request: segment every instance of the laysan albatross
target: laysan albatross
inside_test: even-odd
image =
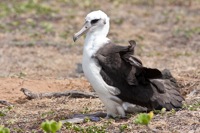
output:
[[[103,11],[97,10],[99,11],[94,11],[88,14],[85,19],[85,23],[82,29],[73,36],[73,40],[76,41],[81,35],[86,34],[84,45],[82,65],[84,73],[86,77],[89,81],[99,97],[105,106],[107,111],[107,116],[111,116],[114,117],[118,116],[125,117],[126,107],[127,103],[139,105],[148,108],[148,110],[159,109],[165,108],[168,110],[179,108],[182,106],[182,101],[184,100],[177,88],[175,80],[167,70],[161,72],[157,69],[147,68],[143,66],[141,61],[134,56],[135,41],[129,41],[130,45],[128,46],[120,46],[113,43],[107,37],[109,30],[109,18]]]

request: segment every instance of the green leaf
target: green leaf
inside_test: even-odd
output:
[[[162,108],[161,110],[161,114],[167,113],[166,112],[166,108]]]
[[[51,122],[50,126],[51,128],[51,132],[54,133],[58,130],[57,123],[58,122],[52,121]]]
[[[4,128],[4,133],[10,133],[10,132],[9,128]]]
[[[10,129],[0,125],[0,133],[10,133]]]
[[[151,119],[149,114],[144,113],[140,113],[142,114],[139,114],[135,121],[136,124],[147,125],[148,125]]]
[[[53,120],[49,121],[48,120],[44,122],[41,124],[42,129],[46,132],[49,133],[54,133],[59,130],[60,130],[60,129],[62,126],[62,122],[57,122]]]
[[[57,124],[58,130],[60,130],[62,126],[62,122],[60,120]]]
[[[45,121],[47,122],[43,122],[41,125],[41,127],[45,132],[50,133],[51,131],[51,129],[49,121]]]
[[[120,132],[124,132],[124,130],[128,128],[128,125],[127,124],[123,124],[118,128],[120,128]]]

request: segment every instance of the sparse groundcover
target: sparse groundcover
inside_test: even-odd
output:
[[[83,123],[77,124],[64,123],[58,132],[78,132],[82,133],[125,132],[177,132],[200,132],[200,58],[200,32],[199,28],[200,12],[200,0],[167,0],[163,1],[157,0],[134,0],[130,1],[126,0],[103,0],[100,2],[96,0],[86,0],[82,2],[78,0],[13,0],[11,1],[1,1],[0,6],[0,99],[5,104],[0,104],[0,127],[5,129],[9,128],[11,133],[44,132],[40,125],[48,120],[53,120],[57,122],[71,118],[74,114],[93,113],[106,111],[98,98],[75,98],[65,97],[36,99],[28,100],[24,94],[19,90],[22,88],[27,88],[35,93],[54,92],[62,92],[66,90],[76,90],[89,92],[93,91],[90,85],[84,77],[80,70],[77,70],[77,64],[81,62],[83,38],[79,40],[80,44],[74,45],[72,38],[73,34],[78,30],[83,23],[85,15],[92,10],[100,9],[107,13],[110,17],[111,23],[111,28],[109,38],[119,44],[123,45],[127,45],[129,40],[133,39],[137,41],[136,54],[143,62],[147,67],[155,67],[161,69],[167,68],[171,70],[173,75],[177,79],[181,92],[185,98],[184,107],[178,111],[173,110],[166,112],[164,109],[160,111],[154,111],[154,116],[148,124],[149,129],[146,126],[134,123],[140,114],[128,114],[128,119],[102,119],[96,123],[86,119]],[[4,101],[8,101],[6,105]]]

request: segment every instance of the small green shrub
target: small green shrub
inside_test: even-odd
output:
[[[10,132],[9,128],[3,127],[5,126],[0,125],[0,133],[10,133]]]
[[[56,131],[60,130],[62,126],[62,122],[57,122],[53,120],[49,121],[47,120],[41,124],[41,128],[42,128],[44,132],[49,133],[56,133]]]
[[[153,117],[154,115],[153,111],[151,111],[151,112],[147,114],[148,113],[140,113],[137,117],[135,121],[135,124],[148,125]]]
[[[120,128],[120,132],[124,132],[128,127],[128,125],[126,124],[122,124],[121,126],[120,124],[119,130]]]

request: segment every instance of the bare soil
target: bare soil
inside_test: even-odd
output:
[[[133,39],[137,41],[136,55],[142,60],[144,65],[148,67],[154,67],[160,69],[169,68],[179,84],[180,90],[186,99],[183,110],[175,112],[171,111],[164,114],[156,114],[149,126],[158,132],[189,133],[196,133],[200,132],[200,23],[200,0],[191,1],[177,0],[178,1],[168,0],[164,1],[154,0],[149,1],[143,0],[124,1],[118,0],[86,1],[81,2],[77,0],[72,1],[64,0],[55,1],[41,0],[30,3],[25,0],[8,2],[6,1],[0,2],[0,43],[0,100],[6,100],[14,105],[11,107],[0,105],[0,124],[10,128],[12,133],[17,132],[42,132],[40,125],[44,120],[63,120],[69,118],[74,114],[89,113],[101,111],[106,111],[99,99],[93,99],[61,97],[60,98],[28,100],[20,90],[22,88],[26,88],[36,93],[43,92],[56,92],[70,90],[93,91],[90,85],[82,73],[78,73],[77,64],[81,62],[82,54],[82,46],[84,39],[80,38],[76,44],[72,41],[73,34],[79,30],[83,24],[85,15],[91,11],[100,9],[106,12],[110,16],[111,22],[111,27],[109,37],[114,42],[123,45],[127,45],[129,40]],[[105,132],[142,132],[140,133],[151,132],[145,126],[135,125],[134,120],[137,114],[130,114],[130,118],[123,120],[106,120],[104,119],[99,122],[88,122],[77,125],[84,129],[93,126],[97,126],[96,133],[101,126],[105,129]],[[60,132],[66,133],[73,132],[82,132],[72,129],[68,129],[67,126],[63,126]],[[122,130],[123,125],[128,126]]]

